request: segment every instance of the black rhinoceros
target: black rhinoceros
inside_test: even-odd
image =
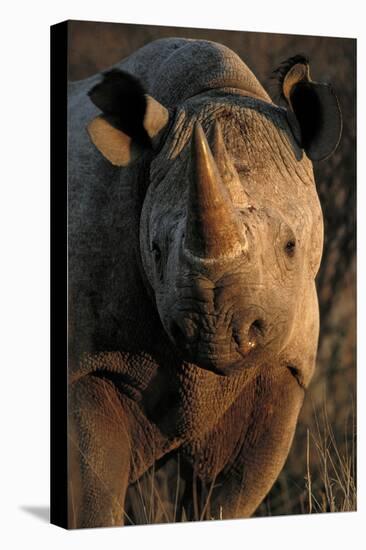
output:
[[[69,355],[70,527],[118,525],[129,521],[126,491],[152,468],[163,467],[165,459],[179,459],[186,490],[182,500],[186,509],[201,499],[189,491],[194,479],[199,491],[208,491],[209,501],[199,517],[232,518],[251,516],[273,484],[288,454],[302,402],[314,369],[319,328],[317,295],[314,281],[322,254],[323,233],[322,214],[314,181],[311,161],[327,157],[339,142],[341,120],[337,99],[329,85],[312,82],[307,59],[298,55],[282,65],[277,74],[286,108],[275,105],[248,67],[229,48],[213,42],[172,38],[151,42],[106,73],[69,85]]]

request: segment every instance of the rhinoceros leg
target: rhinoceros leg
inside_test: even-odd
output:
[[[124,503],[131,465],[130,419],[113,384],[109,381],[95,376],[86,376],[74,384],[70,392],[69,409],[69,527],[74,528],[121,525],[125,522]]]
[[[284,465],[291,445],[299,412],[303,403],[304,391],[288,369],[283,368],[268,375],[264,375],[259,377],[250,391],[251,395],[244,397],[243,405],[252,402],[253,406],[247,425],[243,426],[242,439],[237,448],[238,449],[229,464],[218,477],[216,485],[219,489],[213,492],[210,504],[211,517],[218,518],[241,518],[251,516],[268,493]]]

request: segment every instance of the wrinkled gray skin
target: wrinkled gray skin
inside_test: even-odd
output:
[[[323,224],[310,161],[297,145],[284,110],[273,103],[248,68],[231,50],[210,42],[171,39],[152,42],[117,66],[139,77],[149,94],[170,110],[170,122],[155,142],[155,151],[144,153],[127,167],[113,167],[91,143],[85,127],[99,113],[86,94],[100,80],[99,76],[71,84],[69,102],[70,382],[70,527],[118,525],[126,521],[126,489],[163,457],[180,455],[189,488],[192,475],[207,487],[215,483],[206,517],[245,517],[251,515],[272,486],[287,457],[304,393],[313,373],[318,337],[318,306],[314,280],[321,259]],[[225,148],[240,181],[231,197],[242,236],[240,250],[204,259],[185,246],[189,227],[188,190],[196,167],[192,158],[195,122],[200,121],[211,152],[215,146],[215,123],[219,122]],[[295,254],[287,255],[287,242],[296,242]],[[220,174],[224,186],[227,174]]]

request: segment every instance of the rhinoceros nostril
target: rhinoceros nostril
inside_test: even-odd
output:
[[[239,352],[246,355],[250,352],[257,348],[258,345],[263,337],[264,333],[264,323],[261,319],[257,319],[251,323],[248,330],[248,324],[244,329],[244,327],[239,331],[233,331],[233,339],[237,345]]]
[[[251,337],[255,338],[259,336],[263,336],[264,332],[264,322],[260,319],[256,319],[251,325],[249,331],[249,337]]]
[[[241,340],[239,332],[238,332],[235,330],[234,329],[232,336],[233,340],[234,340],[238,347],[240,347],[241,343]]]

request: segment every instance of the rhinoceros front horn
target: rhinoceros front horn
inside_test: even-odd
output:
[[[190,179],[185,238],[185,249],[195,256],[205,259],[231,258],[237,255],[244,249],[245,239],[241,225],[227,189],[223,183],[217,166],[210,149],[201,125],[198,121],[194,127],[191,152],[192,164],[190,171]]]

